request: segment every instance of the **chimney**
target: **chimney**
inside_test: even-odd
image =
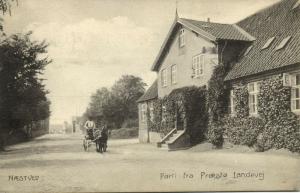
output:
[[[210,23],[210,18],[207,18],[207,22]]]

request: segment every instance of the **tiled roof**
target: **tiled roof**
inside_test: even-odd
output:
[[[181,20],[185,21],[193,25],[210,34],[216,38],[216,40],[221,40],[219,39],[226,40],[230,40],[247,41],[251,41],[255,39],[249,34],[234,24],[224,24],[208,22],[193,20],[189,19],[185,19],[181,18]]]
[[[300,6],[293,8],[298,1],[299,0],[283,0],[278,3],[255,14],[237,23],[238,27],[239,26],[256,38],[252,45],[253,46],[249,53],[241,58],[233,67],[233,68],[226,77],[225,80],[231,80],[268,71],[275,70],[279,68],[300,64]],[[291,38],[284,48],[278,50],[274,49],[279,45],[283,39],[287,38],[289,35]],[[261,49],[271,37],[275,37],[274,41],[270,45],[267,49]]]
[[[250,42],[254,40],[255,38],[241,28],[234,24],[223,24],[200,21],[198,21],[189,19],[179,18],[176,17],[166,38],[163,43],[159,52],[152,66],[151,70],[156,71],[157,71],[160,65],[162,60],[164,57],[169,46],[173,40],[172,36],[174,36],[176,31],[180,25],[185,26],[185,27],[190,29],[201,36],[209,40],[210,41],[215,42],[219,40],[227,40],[246,41]]]
[[[139,103],[153,99],[157,98],[158,96],[157,80],[156,79],[153,83],[144,94],[145,95],[143,95],[136,101]]]

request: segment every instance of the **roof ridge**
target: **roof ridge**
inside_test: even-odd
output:
[[[192,19],[186,18],[179,18],[185,20],[190,20],[198,22],[201,22],[213,24],[227,25],[231,25],[233,24],[227,23],[222,23],[214,22],[210,22],[199,20]]]
[[[256,38],[240,27],[236,24],[232,24],[233,28],[234,27],[241,33],[247,37],[251,40],[253,41],[257,39]]]

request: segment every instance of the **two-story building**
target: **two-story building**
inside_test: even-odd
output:
[[[234,87],[236,83],[243,81],[244,83],[249,85],[249,107],[251,116],[257,114],[257,94],[259,91],[257,85],[260,79],[270,76],[281,74],[285,79],[286,84],[290,84],[294,88],[292,93],[291,106],[293,112],[300,114],[300,35],[299,31],[300,21],[300,0],[283,0],[278,3],[270,7],[258,12],[235,24],[224,24],[187,19],[179,18],[177,14],[169,32],[153,64],[151,70],[157,73],[157,79],[145,94],[139,99],[140,137],[140,142],[156,142],[160,137],[150,137],[156,134],[150,132],[147,126],[147,116],[151,116],[146,109],[151,108],[151,101],[157,98],[162,98],[175,89],[187,86],[200,86],[207,85],[211,77],[214,67],[219,64],[232,64],[232,68],[227,75],[224,81],[226,81]],[[229,106],[234,108],[234,103]],[[230,112],[234,113],[234,109]]]

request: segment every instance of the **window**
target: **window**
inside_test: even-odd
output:
[[[258,99],[259,87],[259,83],[257,82],[252,82],[254,83],[250,83],[248,84],[249,100],[249,114],[252,115],[256,115],[257,113]]]
[[[181,29],[179,33],[179,47],[183,47],[185,44],[185,30],[183,29]]]
[[[162,87],[163,87],[167,86],[167,73],[166,69],[163,69],[161,72],[161,83]]]
[[[153,122],[154,120],[154,109],[152,101],[149,105],[149,109],[150,121]]]
[[[274,49],[279,50],[285,47],[288,42],[291,38],[291,36],[289,36],[285,38],[281,41],[281,43]]]
[[[298,111],[299,113],[300,109],[300,72],[299,74],[293,75],[292,76],[292,94],[291,99],[292,111]]]
[[[141,121],[144,122],[146,121],[147,113],[147,105],[145,104],[141,104]]]
[[[230,99],[229,103],[230,101],[229,108],[229,112],[232,116],[235,115],[236,111],[235,113],[235,101],[234,92],[232,89],[230,92]]]
[[[177,66],[176,65],[172,65],[171,68],[171,82],[172,84],[176,84],[177,82]]]
[[[252,50],[253,46],[249,46],[251,47],[248,47],[244,54],[245,57],[251,50]]]
[[[267,48],[270,47],[271,43],[275,40],[275,37],[271,37],[273,38],[268,39],[264,46],[261,48],[262,50]]]
[[[299,7],[300,3],[300,0],[298,0],[296,3],[296,5],[295,3],[292,9],[297,9],[295,8]]]
[[[202,76],[204,72],[204,65],[205,59],[205,55],[196,55],[198,56],[194,56],[193,59],[193,71],[194,77],[197,77],[195,78]]]
[[[162,122],[165,122],[166,120],[166,115],[167,111],[166,110],[166,106],[162,105]]]

